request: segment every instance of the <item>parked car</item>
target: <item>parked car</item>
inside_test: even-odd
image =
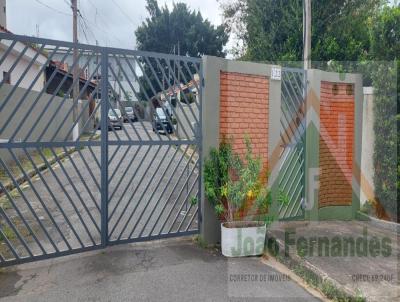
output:
[[[135,122],[137,120],[134,112],[133,107],[125,107],[123,110],[123,116],[124,122],[129,122],[127,121]]]
[[[153,131],[155,132],[162,131],[166,131],[170,134],[173,133],[174,127],[173,129],[172,119],[172,115],[170,114],[168,109],[164,108],[156,108],[156,109],[153,116],[153,123],[152,121],[153,127]],[[168,114],[169,116],[166,115]]]
[[[117,128],[122,129],[123,123],[123,118],[120,110],[118,109],[110,109],[108,113],[108,127],[109,129],[113,128]]]

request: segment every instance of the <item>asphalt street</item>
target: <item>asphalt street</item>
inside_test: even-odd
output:
[[[86,253],[33,263],[21,265],[0,273],[0,301],[101,301],[243,301],[319,301],[285,275],[280,273],[260,262],[260,258],[244,258],[228,259],[222,256],[217,249],[203,249],[190,240],[170,240],[122,245],[117,247],[110,247],[104,250]]]

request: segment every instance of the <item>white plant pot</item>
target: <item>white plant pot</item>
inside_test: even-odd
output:
[[[261,223],[249,221],[243,221],[241,222],[237,222],[221,223],[221,244],[222,254],[227,257],[237,257],[261,255],[264,251],[266,232],[266,225]]]

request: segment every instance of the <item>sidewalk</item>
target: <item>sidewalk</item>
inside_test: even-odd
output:
[[[327,280],[324,284],[329,284],[333,285],[332,291],[339,290],[353,297],[365,297],[367,301],[400,301],[399,270],[399,245],[397,232],[382,228],[370,222],[352,221],[324,221],[322,222],[297,222],[275,223],[269,232],[269,237],[274,237],[279,244],[279,252],[276,258],[309,281],[316,284]],[[288,254],[285,256],[285,241]],[[270,249],[272,255],[276,249]],[[354,239],[354,245],[350,242]],[[366,244],[364,238],[368,239]]]
[[[0,301],[164,301],[267,301],[318,301],[293,281],[283,278],[282,274],[262,263],[260,258],[244,258],[228,260],[215,249],[202,249],[190,239],[169,240],[112,247],[102,251],[90,252],[18,266],[0,273]],[[244,274],[249,273],[260,276],[267,275],[282,278],[281,282],[229,282],[229,275],[232,272]],[[238,285],[243,287],[243,291],[237,292]]]

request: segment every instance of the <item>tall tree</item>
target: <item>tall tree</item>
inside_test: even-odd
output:
[[[400,182],[399,178],[400,172],[400,147],[399,138],[400,117],[399,113],[400,101],[400,6],[397,7],[384,7],[377,16],[373,18],[370,29],[371,39],[371,59],[376,60],[372,66],[371,70],[374,89],[374,129],[375,135],[374,158],[374,168],[375,172],[374,179],[375,192],[378,200],[389,214],[400,223]]]
[[[139,50],[153,51],[167,53],[171,53],[175,47],[176,53],[178,42],[181,55],[199,57],[203,55],[213,55],[225,58],[226,54],[223,49],[229,38],[226,26],[222,25],[216,26],[212,25],[208,20],[203,18],[200,12],[192,10],[184,3],[174,3],[171,12],[167,6],[159,7],[157,0],[147,0],[147,9],[149,16],[136,30],[137,45]]]
[[[243,55],[244,59],[275,62],[280,61],[301,61],[303,46],[303,15],[302,0],[283,1],[279,0],[221,0],[225,18],[228,24],[241,42],[242,49],[236,53]],[[369,49],[368,21],[381,4],[382,0],[338,0],[334,1],[328,0],[312,1],[312,52],[311,56],[313,61],[325,61],[334,60],[338,61],[349,60],[357,60],[365,57]]]
[[[159,7],[157,0],[147,0],[147,10],[149,15],[146,19],[137,29],[135,33],[136,34],[137,46],[139,50],[151,51],[170,54],[173,53],[185,56],[200,57],[203,55],[212,55],[222,57],[226,56],[224,49],[229,37],[226,25],[214,26],[206,19],[204,19],[199,11],[192,10],[184,3],[174,3],[171,11],[166,5],[163,7]],[[144,100],[153,96],[160,91],[168,87],[174,83],[174,78],[172,75],[166,82],[162,72],[169,74],[180,72],[169,68],[177,62],[168,62],[165,60],[157,61],[151,58],[148,62],[143,61],[145,75],[140,78],[141,94],[141,98]],[[181,66],[182,72],[185,72],[185,66]],[[194,73],[193,68],[190,72]]]

